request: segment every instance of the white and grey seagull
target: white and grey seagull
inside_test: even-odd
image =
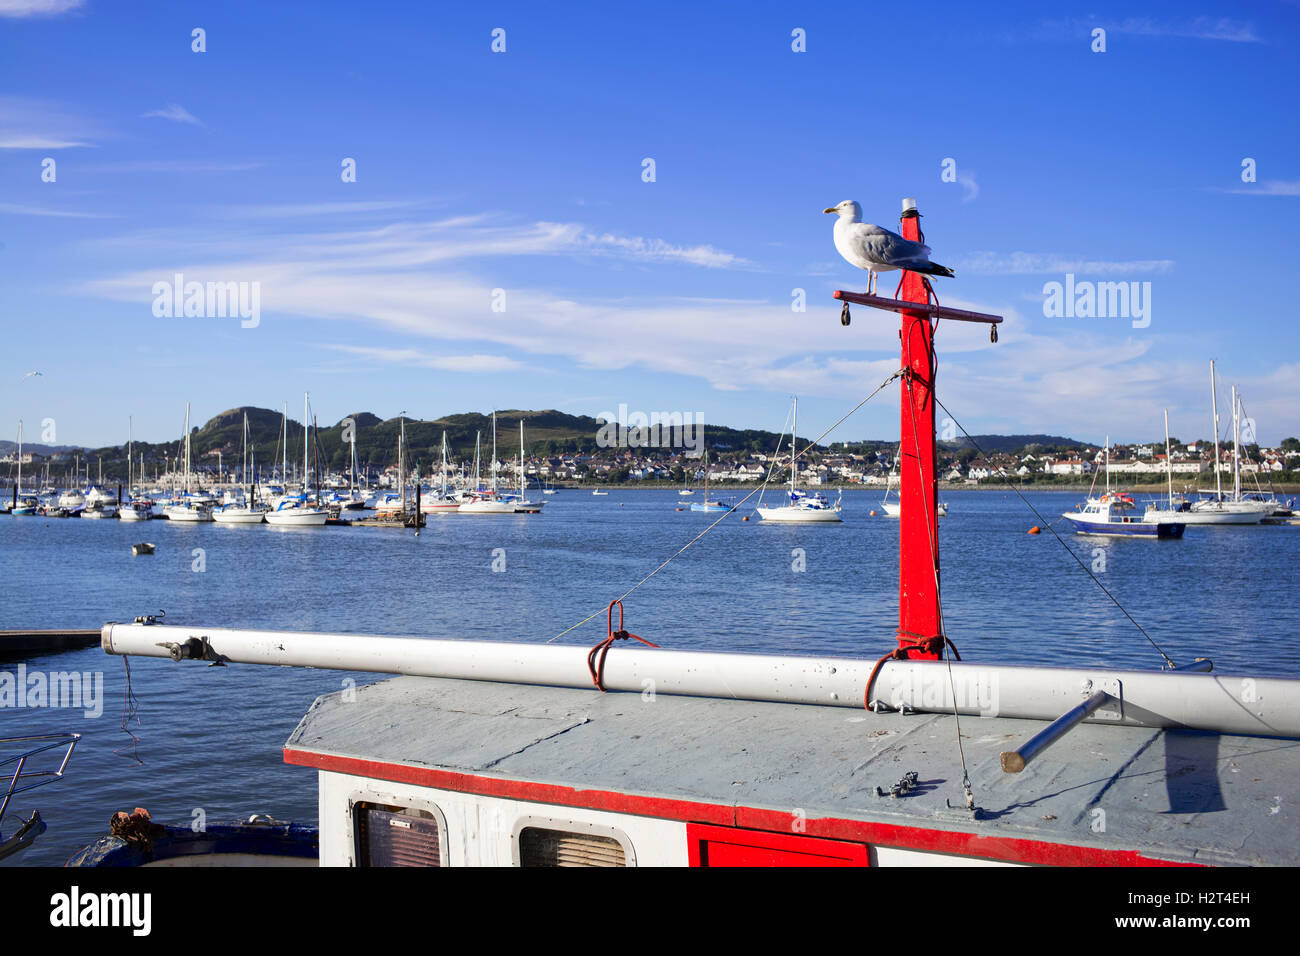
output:
[[[846,200],[823,211],[839,214],[834,226],[834,244],[842,257],[855,266],[868,271],[868,294],[875,294],[876,273],[903,270],[939,276],[954,277],[954,273],[946,267],[929,261],[930,248],[876,225],[863,222],[861,207],[856,201]]]

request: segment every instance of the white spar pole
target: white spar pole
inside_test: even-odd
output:
[[[873,700],[918,711],[1053,721],[1101,689],[1115,698],[1088,718],[1093,722],[1146,727],[1178,727],[1267,737],[1300,737],[1300,679],[1228,676],[1184,671],[1151,672],[1051,667],[991,666],[974,662],[886,661],[873,684]],[[438,678],[465,679],[594,689],[588,668],[588,646],[426,639],[420,638],[109,623],[102,628],[102,647],[109,654],[323,668]],[[679,651],[630,646],[609,652],[602,679],[608,690],[641,693],[650,679],[658,693],[863,708],[864,691],[875,662],[869,660]],[[1242,704],[1244,687],[1249,687],[1251,704]]]

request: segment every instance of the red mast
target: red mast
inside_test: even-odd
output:
[[[939,604],[939,567],[934,387],[933,325],[928,313],[903,310],[901,314],[901,400],[899,574],[899,645],[911,658],[938,659],[942,652],[942,642],[929,640],[940,635]],[[900,297],[904,302],[929,303],[930,297],[923,274],[908,271],[903,274]],[[915,200],[905,200],[900,232],[907,239],[923,243]]]
[[[943,649],[939,605],[939,559],[937,513],[937,470],[935,425],[933,319],[937,317],[988,323],[996,328],[1002,317],[939,306],[932,300],[923,275],[904,271],[898,299],[836,290],[835,297],[846,302],[842,320],[848,325],[847,302],[852,302],[901,313],[901,410],[899,560],[899,657],[915,659],[941,659]],[[904,199],[900,233],[904,238],[924,243],[914,199]]]

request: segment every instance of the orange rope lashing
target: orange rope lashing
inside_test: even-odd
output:
[[[591,649],[588,655],[588,668],[594,684],[601,691],[605,693],[606,689],[603,684],[603,671],[606,657],[610,648],[615,640],[634,639],[652,648],[657,648],[658,646],[624,629],[623,605],[621,600],[616,599],[608,606],[607,635],[604,640]],[[618,631],[613,630],[612,615],[615,604],[620,611],[620,621]]]
[[[908,642],[895,648],[877,661],[870,674],[864,692],[864,708],[871,710],[871,692],[879,672],[885,663],[890,660],[907,660],[912,650],[941,656],[945,646],[950,649],[958,662],[962,659],[954,644],[944,635],[924,636],[901,633],[899,638]]]

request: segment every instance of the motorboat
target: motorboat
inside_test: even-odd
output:
[[[1137,505],[1131,495],[1115,492],[1087,499],[1077,511],[1064,513],[1063,517],[1068,520],[1078,534],[1118,536],[1154,539],[1176,539],[1182,537],[1187,523],[1177,519],[1152,520],[1145,515],[1137,513]]]

